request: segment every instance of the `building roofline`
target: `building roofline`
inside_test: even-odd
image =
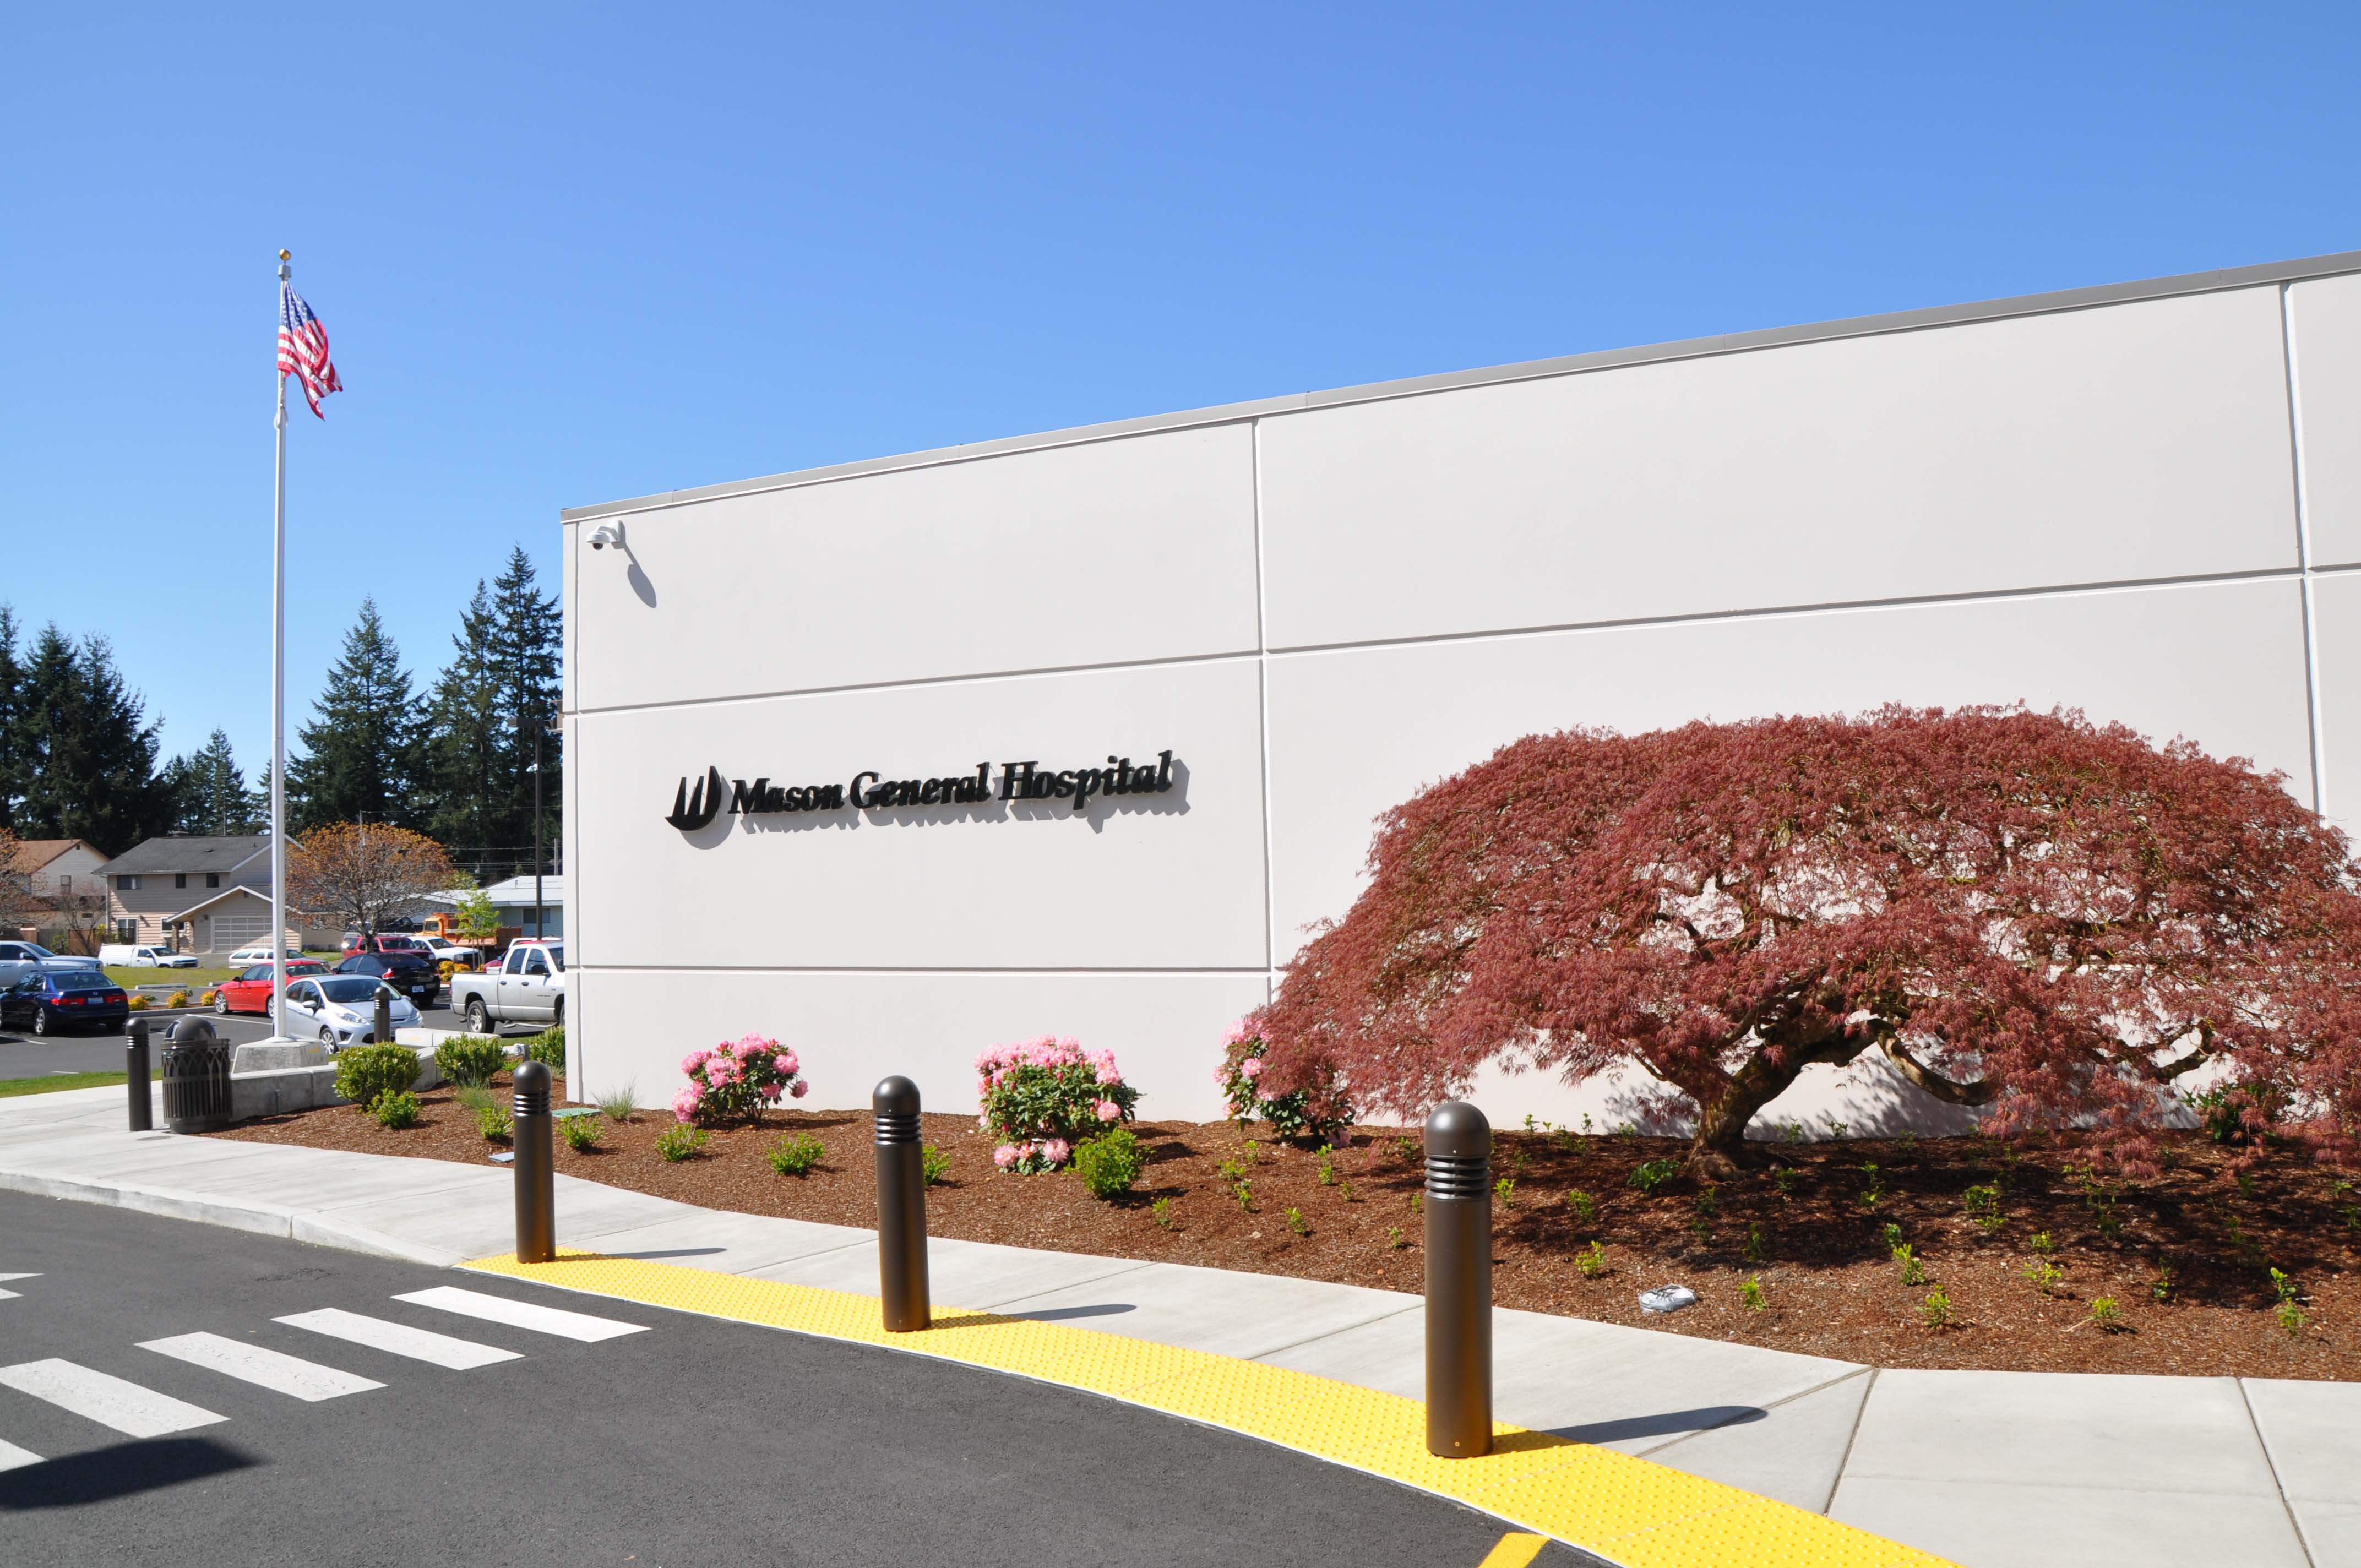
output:
[[[2361,250],[2141,280],[1609,350],[1277,397],[958,445],[562,510],[561,524],[652,511],[719,499],[1142,434],[1237,422],[1271,415],[1678,360],[2159,300],[2361,272]]]

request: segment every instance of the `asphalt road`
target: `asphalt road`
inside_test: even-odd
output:
[[[118,1032],[37,1037],[23,1030],[0,1032],[0,1080],[93,1071],[120,1071],[125,1069],[126,1036]],[[267,1018],[246,1014],[216,1015],[208,1012],[199,1014],[214,1025],[219,1037],[235,1045],[267,1038],[271,1032]],[[441,1007],[423,1011],[422,1023],[427,1028],[458,1030],[466,1026],[458,1013]],[[151,1015],[152,1049],[160,1051],[165,1036],[177,1014]],[[539,1032],[540,1025],[516,1025],[499,1029],[503,1035],[522,1036]]]
[[[90,1205],[0,1192],[0,1556],[12,1565],[258,1564],[692,1564],[1102,1565],[1109,1563],[1480,1563],[1504,1532],[1500,1523],[1441,1500],[1249,1440],[1081,1394],[962,1366]],[[518,1358],[457,1371],[275,1320],[327,1308],[516,1353]],[[383,1385],[311,1401],[143,1346],[198,1332],[220,1337],[183,1353],[241,1356],[258,1347]],[[393,1298],[440,1286],[566,1310],[646,1330],[589,1343]],[[224,1419],[141,1437],[109,1429],[156,1394]],[[1560,1567],[1589,1560],[1554,1546],[1536,1561]]]

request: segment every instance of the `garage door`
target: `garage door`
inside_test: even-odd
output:
[[[250,945],[265,944],[268,940],[269,918],[267,915],[216,915],[211,917],[212,948],[217,951],[226,951]]]

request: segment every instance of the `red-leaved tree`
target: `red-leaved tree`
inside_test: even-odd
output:
[[[1271,1088],[1334,1088],[1359,1104],[1409,1115],[1461,1091],[1486,1061],[1558,1073],[1571,1082],[1632,1063],[1697,1102],[1691,1169],[1716,1178],[1752,1162],[1743,1129],[1807,1067],[1881,1053],[1911,1082],[1950,1103],[1982,1107],[1994,1132],[2079,1121],[2132,1173],[2148,1168],[2167,1086],[2209,1062],[2253,1087],[2246,1115],[2286,1114],[2334,1150],[2351,1152],[2361,1098],[2361,906],[2346,840],[2242,760],[2214,761],[2183,741],[2159,750],[2125,728],[2015,709],[1891,709],[1861,718],[1784,718],[1631,736],[1579,730],[1521,740],[1382,817],[1370,854],[1371,882],[1346,916],[1314,935],[1258,1019]]]

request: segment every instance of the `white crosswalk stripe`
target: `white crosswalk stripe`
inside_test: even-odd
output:
[[[0,1367],[0,1383],[136,1438],[148,1438],[225,1421],[227,1418],[120,1378],[60,1359],[49,1359]]]
[[[42,1277],[37,1273],[0,1273],[0,1284],[16,1280],[37,1278]],[[21,1299],[21,1293],[0,1288],[0,1299]]]
[[[0,1440],[0,1472],[41,1463],[41,1456]]]
[[[21,1293],[0,1288],[0,1299],[21,1299]]]
[[[517,1353],[336,1309],[324,1309],[275,1319],[280,1322],[454,1370],[467,1370],[522,1357]]]
[[[201,1332],[141,1343],[138,1347],[214,1371],[302,1400],[314,1402],[385,1387],[379,1382],[260,1346],[246,1343],[209,1332]]]
[[[438,1287],[393,1297],[399,1300],[586,1343],[596,1343],[645,1331],[644,1326],[451,1287]]]

